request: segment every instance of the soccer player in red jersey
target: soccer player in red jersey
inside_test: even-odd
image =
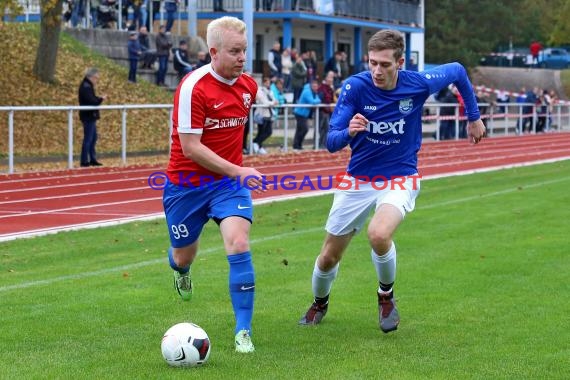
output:
[[[249,243],[249,232],[253,217],[250,189],[261,188],[262,174],[253,168],[242,166],[242,142],[245,125],[258,88],[254,79],[243,73],[246,59],[247,40],[245,23],[234,17],[222,17],[211,22],[207,28],[207,42],[212,61],[185,76],[177,88],[174,99],[173,124],[170,159],[167,171],[168,180],[164,188],[163,202],[171,244],[168,253],[170,265],[174,271],[174,285],[183,300],[190,300],[192,293],[190,267],[197,254],[199,237],[204,225],[211,218],[219,225],[229,264],[229,290],[236,320],[235,333],[236,352],[249,353],[254,351],[251,335],[251,323],[253,312],[255,281]]]

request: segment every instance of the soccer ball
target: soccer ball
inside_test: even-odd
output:
[[[171,366],[178,367],[193,367],[202,365],[208,360],[211,347],[209,338],[206,332],[198,325],[191,323],[178,323],[167,330],[162,338],[161,347],[162,354],[167,363]]]

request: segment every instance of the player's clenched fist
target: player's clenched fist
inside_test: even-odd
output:
[[[366,130],[366,127],[368,123],[368,121],[364,116],[359,113],[358,113],[350,120],[349,125],[348,132],[351,137],[353,137],[358,133]]]

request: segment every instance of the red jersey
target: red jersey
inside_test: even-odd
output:
[[[242,150],[242,143],[245,124],[248,118],[251,106],[255,101],[258,86],[254,79],[248,75],[243,75],[231,81],[223,78],[214,72],[210,63],[192,72],[183,78],[175,93],[173,114],[172,118],[173,124],[170,159],[167,172],[170,181],[175,184],[188,183],[199,187],[201,177],[221,179],[222,175],[210,171],[184,156],[179,137],[179,133],[193,133],[201,135],[201,142],[219,156],[232,163],[241,166],[243,161]]]

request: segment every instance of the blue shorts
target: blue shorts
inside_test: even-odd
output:
[[[205,224],[212,218],[218,224],[224,219],[231,216],[238,216],[253,222],[253,208],[250,190],[233,180],[224,179],[216,182],[212,182],[210,186],[190,187],[180,186],[167,181],[163,194],[163,204],[172,247],[179,248],[192,244],[198,239]],[[222,182],[228,186],[216,186]]]

